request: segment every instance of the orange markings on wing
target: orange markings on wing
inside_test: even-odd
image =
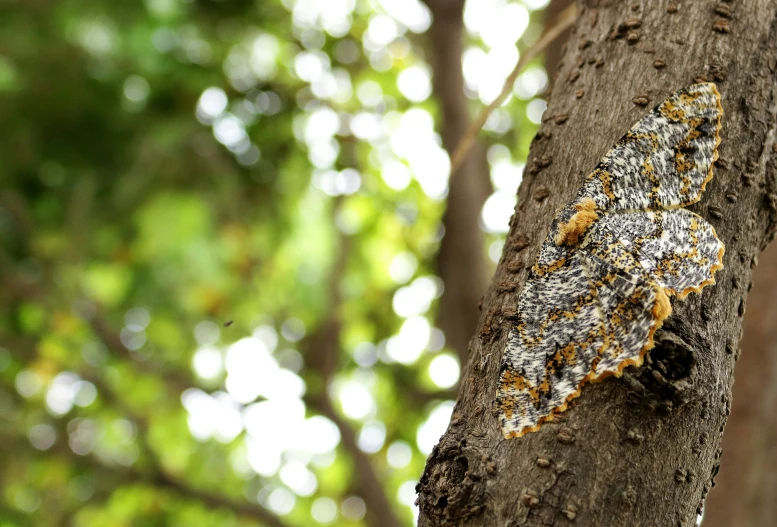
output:
[[[590,371],[577,385],[574,392],[565,397],[558,406],[550,409],[548,415],[538,416],[532,425],[519,429],[502,428],[505,438],[517,438],[538,430],[546,422],[552,421],[560,413],[565,411],[572,400],[580,395],[583,386],[589,382],[598,382],[612,376],[619,377],[627,366],[641,366],[647,351],[654,347],[654,334],[672,312],[671,296],[682,298],[691,292],[699,292],[704,286],[715,283],[714,273],[723,267],[724,248],[721,243],[716,262],[710,268],[708,278],[697,285],[681,291],[675,291],[652,280],[643,288],[617,303],[608,320],[582,338],[565,346],[546,358],[544,377],[536,385],[516,372],[506,371],[500,383],[497,401],[508,423],[519,413],[523,415],[526,410],[514,405],[515,401],[508,393],[516,391],[529,394],[532,402],[539,404],[542,395],[553,391],[552,375],[566,367],[572,366],[579,360],[578,353],[597,343],[601,343],[593,360]],[[718,157],[722,114],[721,97],[713,83],[696,86],[694,93],[683,93],[659,106],[658,111],[665,118],[688,125],[689,130],[674,148],[674,160],[677,176],[680,181],[680,204],[664,205],[666,209],[686,206],[698,201],[707,183],[713,178],[713,166]],[[626,308],[630,302],[644,305],[652,290],[655,294],[652,304],[648,303],[650,318],[647,337],[637,355],[619,362],[613,369],[596,374],[596,368],[605,353],[619,355],[623,350],[613,331],[616,327],[632,323],[633,313]],[[574,212],[569,220],[558,224],[552,239],[559,246],[577,247],[589,229],[598,219],[601,212],[593,199],[587,197],[574,204]],[[690,195],[694,182],[688,173],[698,168],[698,160],[691,155],[692,142],[702,136],[704,119],[694,116],[707,109],[710,93],[714,96],[717,112],[711,158],[705,177],[695,194]],[[657,276],[681,272],[680,262],[689,259],[706,267],[712,257],[702,256],[699,250],[699,232],[703,224],[694,219],[689,228],[690,250],[660,258],[654,272]],[[653,186],[647,193],[652,207],[661,206],[654,198],[659,195],[661,182],[655,165],[648,159],[642,163],[642,171]],[[541,325],[539,338],[523,342],[529,349],[544,340],[548,324],[562,317],[573,318],[580,310],[578,305],[572,309],[552,311]],[[599,179],[605,197],[615,200],[612,184],[613,176],[598,168],[588,179]],[[539,277],[567,265],[567,255],[543,267],[534,266],[533,271]],[[638,264],[620,261],[627,256],[617,256],[605,247],[604,256],[627,271]],[[647,139],[646,149],[651,143],[657,149],[657,135],[649,133],[628,138],[635,140]],[[609,273],[590,284],[611,282],[615,276]],[[591,297],[585,295],[578,300],[586,302],[599,295],[594,291]],[[518,324],[515,328],[523,337],[522,325]],[[642,241],[637,237],[633,251]],[[714,228],[711,235],[720,242]]]
[[[599,217],[596,210],[596,203],[590,198],[585,198],[574,207],[578,211],[572,216],[568,222],[559,225],[558,232],[555,238],[555,242],[559,245],[568,245],[573,246],[578,244],[583,235],[593,222],[595,222]]]

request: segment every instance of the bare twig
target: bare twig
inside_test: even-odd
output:
[[[493,192],[485,150],[476,144],[464,158],[457,171],[450,174],[446,206],[442,219],[444,232],[435,261],[436,270],[444,285],[434,322],[445,334],[446,346],[456,352],[461,364],[467,363],[469,340],[476,331],[480,315],[478,304],[487,290],[492,273],[491,264],[482,248],[486,245],[485,234],[480,225],[480,214],[487,199]],[[432,73],[433,92],[440,112],[438,126],[444,149],[450,157],[465,134],[471,122],[470,102],[466,96],[462,60],[466,32],[463,18],[464,0],[425,0],[433,16],[425,41]],[[461,280],[461,276],[467,276],[467,280]]]
[[[287,527],[278,517],[262,507],[246,501],[240,501],[192,487],[167,473],[157,455],[147,443],[147,420],[142,416],[136,415],[100,378],[87,371],[76,371],[80,376],[94,384],[103,398],[113,407],[119,410],[138,426],[141,449],[151,463],[151,469],[147,474],[133,467],[125,469],[108,466],[91,457],[79,458],[72,453],[63,442],[53,453],[61,457],[66,457],[81,463],[87,463],[94,468],[111,469],[126,479],[142,483],[170,488],[190,499],[197,500],[209,507],[227,508],[239,515],[254,519],[269,527]],[[132,360],[127,350],[123,345],[119,336],[97,310],[88,320],[94,334],[119,358],[129,359],[136,365],[143,364]],[[151,369],[149,373],[162,377],[166,385],[179,393],[195,384],[192,380],[170,369],[166,368],[162,371]],[[7,345],[13,342],[15,352],[20,353],[29,359],[36,355],[34,339],[14,338],[5,334],[0,334],[0,342]],[[35,299],[42,298],[37,287],[14,290],[18,297]],[[6,441],[4,437],[0,445]],[[19,443],[27,443],[21,439]]]
[[[306,397],[305,401],[311,408],[335,423],[341,434],[343,446],[353,460],[356,479],[356,488],[367,505],[368,515],[367,519],[368,525],[375,527],[400,527],[402,524],[397,517],[386,495],[382,481],[376,473],[369,455],[364,452],[358,447],[357,434],[351,425],[334,407],[330,398],[325,395],[314,397]]]
[[[134,467],[120,467],[104,463],[93,456],[75,456],[68,448],[65,442],[60,441],[50,450],[43,452],[33,449],[24,438],[16,437],[4,432],[0,435],[0,454],[4,449],[9,456],[18,456],[20,452],[28,452],[33,458],[52,457],[66,458],[80,468],[109,474],[114,477],[122,484],[140,484],[154,486],[175,491],[183,498],[197,501],[211,508],[223,508],[231,511],[238,515],[260,522],[268,527],[289,527],[284,522],[261,506],[244,501],[233,500],[229,498],[191,487],[183,483],[160,470],[142,471]]]
[[[577,17],[577,8],[573,3],[561,13],[556,21],[550,25],[535,44],[523,54],[506,80],[502,90],[498,97],[482,110],[470,126],[455,150],[451,162],[451,173],[455,173],[460,166],[473,144],[479,132],[492,112],[503,103],[509,94],[518,76],[528,63],[544,50],[550,43],[573,24]]]
[[[172,388],[179,394],[192,387],[197,385],[195,379],[159,361],[150,361],[146,362],[135,360],[122,342],[120,334],[112,328],[98,306],[92,315],[88,317],[87,322],[95,336],[101,340],[111,354],[117,358],[129,360],[135,369],[160,377],[168,388]]]
[[[93,311],[83,317],[94,335],[103,342],[109,352],[115,357],[129,360],[134,368],[159,377],[163,379],[166,386],[174,388],[176,392],[181,393],[192,386],[196,386],[195,380],[189,376],[160,362],[142,362],[134,359],[129,351],[123,344],[119,333],[112,328],[100,306],[90,300],[93,305]],[[14,298],[28,301],[47,302],[46,287],[52,285],[47,282],[45,286],[40,283],[30,283],[23,280],[0,255],[0,289]],[[0,344],[10,345],[15,342],[21,346],[33,346],[33,343],[7,333],[1,333],[0,338]]]
[[[340,334],[341,330],[340,307],[343,299],[340,291],[347,264],[349,253],[349,240],[347,235],[341,234],[339,238],[339,253],[329,278],[329,315],[302,343],[302,351],[308,368],[322,377],[324,389],[316,394],[309,393],[305,398],[305,402],[310,408],[331,420],[339,429],[342,439],[342,444],[354,463],[358,491],[366,502],[368,514],[366,521],[372,527],[399,527],[403,524],[397,517],[387,496],[381,479],[376,473],[369,456],[358,447],[356,432],[350,423],[336,410],[326,389],[336,368],[340,351]]]
[[[358,448],[356,432],[348,421],[338,414],[327,394],[305,398],[311,408],[332,420],[341,432],[344,447],[354,462],[359,491],[367,504],[369,525],[376,527],[398,527],[403,524],[398,518],[372,465],[369,455]],[[335,264],[330,281],[330,316],[305,340],[307,351],[305,355],[309,367],[318,373],[328,382],[336,370],[339,351],[339,343],[341,324],[339,313],[341,301],[340,287],[348,258],[349,237],[342,235],[340,241],[340,256]],[[281,520],[259,506],[246,502],[233,501],[226,497],[193,488],[166,473],[155,453],[145,443],[145,433],[140,429],[140,436],[144,443],[142,447],[152,466],[148,474],[133,468],[116,470],[133,480],[171,488],[192,499],[200,500],[208,506],[229,508],[239,514],[252,517],[271,527],[283,527]],[[161,364],[150,365],[133,360],[120,338],[98,307],[86,319],[92,331],[118,359],[130,360],[135,367],[142,368],[150,374],[162,378],[167,386],[179,392],[196,385],[193,379]],[[134,416],[100,379],[81,371],[83,377],[93,382],[112,404],[118,406],[142,429],[147,423],[138,416]],[[45,298],[41,286],[36,286],[13,289],[12,294],[18,298],[33,299]],[[12,281],[12,274],[6,274],[4,282]],[[97,460],[89,459],[95,464],[100,465]],[[59,452],[63,457],[70,452]]]

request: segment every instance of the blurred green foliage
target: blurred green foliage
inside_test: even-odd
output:
[[[5,133],[0,146],[0,481],[0,525],[151,526],[347,525],[382,524],[357,472],[360,458],[367,459],[394,513],[408,526],[413,520],[414,486],[431,446],[448,423],[458,375],[457,360],[431,319],[441,286],[434,274],[448,163],[430,126],[438,114],[424,58],[429,11],[419,2],[337,1],[149,0],[145,2],[5,1],[0,20],[0,117]],[[483,134],[492,167],[501,166],[497,218],[509,217],[522,165],[542,107],[543,70],[536,66],[524,80],[524,93],[502,108]],[[473,248],[498,258],[503,231],[490,229],[490,248]],[[534,21],[520,31],[518,48],[532,43],[540,28]],[[491,49],[472,33],[470,49]],[[473,112],[482,106],[470,85]]]

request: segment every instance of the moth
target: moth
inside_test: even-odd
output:
[[[724,246],[709,222],[683,207],[696,203],[713,175],[712,168],[718,156],[722,112],[720,95],[714,83],[698,83],[674,93],[633,126],[601,160],[579,190],[575,199],[557,212],[519,299],[518,315],[511,328],[501,364],[496,403],[505,438],[517,438],[537,429],[563,411],[586,383],[621,375],[625,366],[642,364],[645,355],[654,345],[654,334],[671,312],[670,296],[680,299],[714,282],[714,273],[723,267]]]

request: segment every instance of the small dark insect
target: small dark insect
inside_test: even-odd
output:
[[[223,327],[228,327],[232,325],[233,324],[233,320],[229,320],[225,322],[224,321]]]

